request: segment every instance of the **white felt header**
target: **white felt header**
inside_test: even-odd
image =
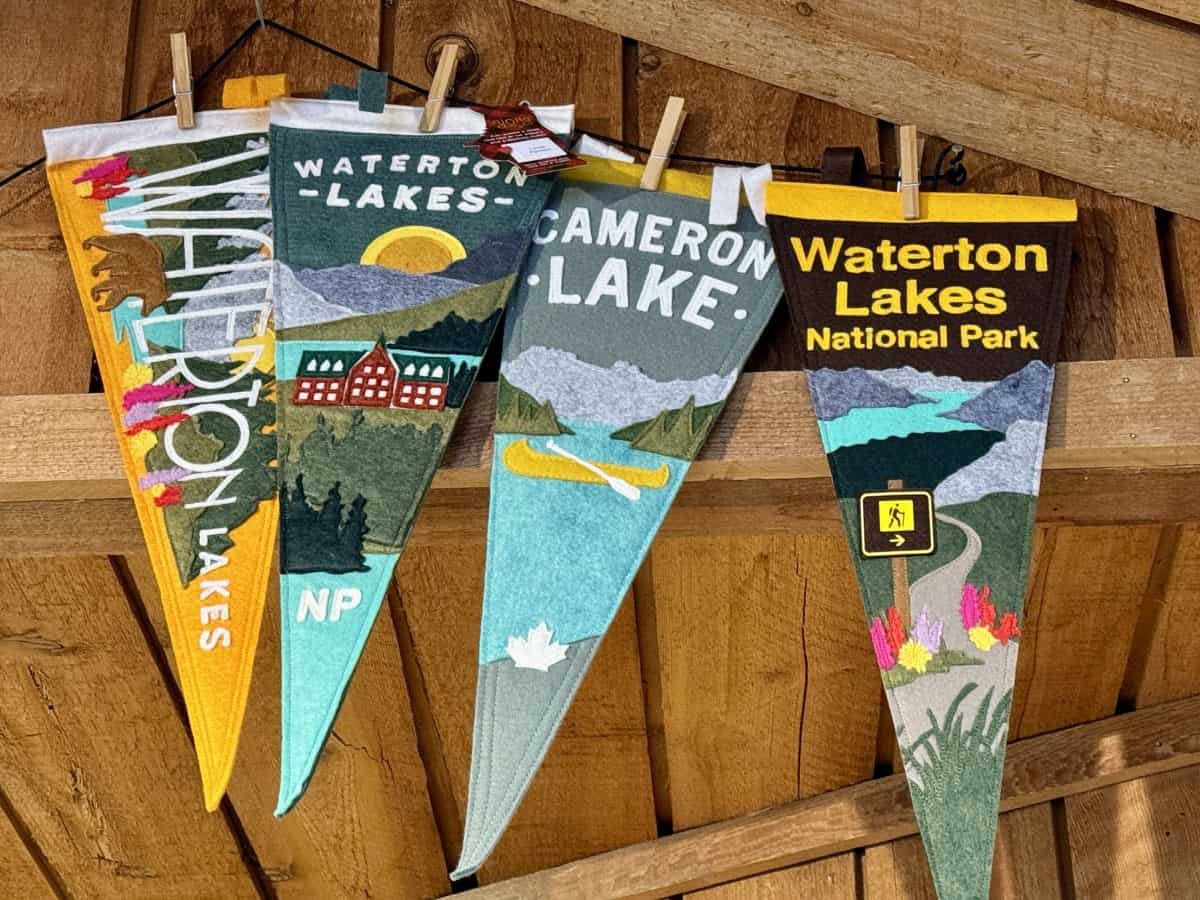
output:
[[[43,134],[48,164],[107,156],[122,152],[173,143],[188,143],[246,133],[266,134],[269,124],[269,112],[265,109],[235,109],[199,112],[195,114],[196,128],[180,129],[174,116],[46,129]]]
[[[387,105],[382,113],[360,111],[356,102],[312,99],[280,98],[270,103],[271,124],[286,127],[363,133],[420,135],[418,125],[423,111],[422,107]],[[481,135],[484,129],[484,116],[464,107],[447,107],[443,109],[439,129],[429,134],[446,135]],[[574,105],[531,107],[541,124],[556,134],[569,134],[573,129]]]

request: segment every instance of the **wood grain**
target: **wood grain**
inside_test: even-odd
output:
[[[419,85],[429,85],[430,76],[425,64],[427,47],[439,36],[456,33],[468,37],[477,52],[478,64],[474,71],[461,75],[454,93],[480,103],[513,103],[525,98],[540,105],[575,103],[577,127],[619,137],[622,119],[621,36],[509,0],[454,0],[430,4],[421,0],[401,0],[396,4],[391,69],[397,75]],[[419,95],[401,94],[405,102],[421,102]]]
[[[631,604],[625,603],[615,619],[539,771],[508,830],[478,876],[486,884],[654,837],[654,814],[635,627]],[[398,570],[399,601],[411,631],[411,640],[460,817],[466,811],[483,582],[484,545],[463,543],[452,554],[440,549],[408,547]],[[451,843],[456,852],[461,843],[461,820]]]
[[[132,0],[106,0],[81,5],[70,0],[52,0],[36,4],[10,4],[4,16],[5,52],[0,57],[0,83],[10,86],[0,98],[0,175],[4,175],[45,153],[40,132],[46,128],[117,118],[123,113],[125,60],[134,7]],[[18,325],[22,340],[10,342],[0,361],[0,394],[86,391],[93,355],[44,173],[38,169],[0,191],[0,317]],[[67,22],[67,27],[50,28],[48,22]]]
[[[0,889],[4,896],[26,898],[30,900],[54,900],[58,896],[47,876],[38,866],[13,822],[5,815],[0,815]]]
[[[279,777],[280,628],[277,586],[273,583],[262,625],[243,733],[228,797],[277,898],[362,898],[373,893],[418,898],[441,896],[449,886],[425,784],[425,772],[416,747],[410,710],[391,622],[385,612],[377,620],[311,784],[301,802],[280,821],[273,816]],[[175,673],[168,634],[148,557],[142,552],[130,554],[124,561],[148,617]]]
[[[1163,243],[1163,250],[1166,263],[1168,291],[1178,355],[1200,355],[1200,220],[1186,218],[1182,216],[1172,216],[1168,221]]]
[[[1180,528],[1174,544],[1170,566],[1161,593],[1151,594],[1147,599],[1148,609],[1143,610],[1145,636],[1142,645],[1143,657],[1139,660],[1137,670],[1123,693],[1130,702],[1139,707],[1200,693],[1200,635],[1194,624],[1200,620],[1200,526],[1188,525]]]
[[[1192,0],[1121,0],[1125,5],[1169,17],[1196,24],[1200,24],[1200,11]]]
[[[0,560],[0,675],[7,686],[0,716],[0,786],[69,895],[82,897],[169,898],[258,898],[258,893],[223,817],[204,813],[193,748],[109,561],[65,559],[50,561]]]
[[[131,106],[141,106],[170,93],[171,79],[167,36],[173,31],[186,30],[192,50],[193,72],[199,75],[255,18],[254,4],[236,0],[140,0],[129,84]],[[356,67],[301,43],[277,31],[269,29],[254,35],[209,82],[197,87],[198,108],[220,108],[221,84],[226,77],[287,72],[291,94],[322,95],[330,82],[355,83]],[[307,3],[302,0],[265,0],[264,15],[375,66],[379,62],[381,5],[373,0],[343,0],[337,3]]]
[[[726,822],[713,824],[480,889],[468,895],[481,900],[537,900],[567,896],[582,898],[657,898],[701,889],[916,833],[916,827],[903,775],[894,775]],[[1014,743],[1007,754],[1001,809],[1006,812],[1148,776],[1200,765],[1200,698],[1189,698]]]
[[[803,865],[765,874],[688,894],[689,900],[788,900],[800,897],[818,897],[824,900],[853,900],[857,898],[854,854],[843,854]]]
[[[1081,898],[1102,897],[1194,897],[1200,895],[1200,767],[1191,767],[1070,797],[1065,802],[1075,895]]]
[[[1038,561],[1024,618],[1010,726],[1011,737],[1026,737],[1113,714],[1116,707],[1129,650],[1154,557],[1160,526],[1058,528]]]
[[[866,0],[781,5],[762,0],[701,0],[686,4],[647,4],[626,0],[525,0],[541,7],[776,85],[899,122],[1108,191],[1200,217],[1200,184],[1183,183],[1172,173],[1194,167],[1200,158],[1193,99],[1200,88],[1200,43],[1193,31],[1160,19],[1129,15],[1114,6],[1066,0],[1023,0],[990,6],[904,0],[885,5]]]
[[[991,900],[1060,900],[1062,896],[1059,881],[1055,832],[1051,804],[1045,803],[1003,813],[999,818],[996,847],[992,873]],[[920,837],[912,836],[865,849],[863,900],[938,900]]]

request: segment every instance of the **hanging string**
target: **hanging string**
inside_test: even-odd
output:
[[[375,66],[276,21],[262,16],[260,4],[256,2],[257,18],[194,79],[195,85],[201,85],[223,65],[252,35],[264,28],[273,29],[297,41],[357,67],[377,70]],[[944,180],[951,185],[961,185],[968,176],[963,162],[964,150],[960,145],[947,145],[938,156],[933,174],[923,176],[922,181],[936,185]],[[713,165],[748,166],[758,165],[755,161],[729,159],[717,157],[672,153],[670,159],[677,161]],[[651,149],[638,144],[579,128],[578,133],[587,135],[610,144],[648,156]],[[821,168],[792,164],[772,164],[773,170],[782,173],[813,176],[821,175]],[[21,166],[0,180],[0,189],[44,164],[45,156]],[[170,95],[122,117],[121,121],[135,119],[174,103],[174,96]],[[428,94],[428,89],[385,71],[388,81],[418,94]],[[899,176],[880,173],[868,173],[868,178],[875,181],[897,183]],[[475,101],[452,94],[446,102],[462,106],[470,105]],[[943,173],[943,168],[948,162],[950,167]]]

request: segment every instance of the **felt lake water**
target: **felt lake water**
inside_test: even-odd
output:
[[[687,469],[687,462],[631,448],[627,443],[610,439],[613,426],[569,420],[562,420],[575,434],[554,436],[554,444],[586,461],[655,470],[665,465],[670,473],[663,488],[641,488],[639,500],[631,501],[604,484],[522,477],[498,465],[492,476],[491,527],[509,535],[537,534],[537,541],[508,541],[505,553],[489,554],[484,622],[481,638],[480,663],[485,664],[507,657],[506,641],[544,622],[553,630],[554,641],[564,644],[603,633],[616,610],[611,598],[623,596],[657,522],[672,502]],[[525,439],[536,453],[548,453],[546,437],[527,438],[518,434],[497,434],[498,459],[512,445]],[[629,560],[626,566],[613,566],[614,560]],[[580,596],[580,585],[588,585],[587,595]],[[604,543],[596,543],[596,535],[605,535]],[[537,604],[531,604],[529,594],[537,595]]]
[[[931,392],[916,392],[934,402],[915,404],[905,408],[902,416],[898,415],[895,407],[865,407],[853,409],[845,415],[831,420],[818,420],[820,431],[827,453],[839,448],[894,437],[904,437],[914,434],[974,430],[983,430],[975,423],[944,417],[945,413],[952,412],[977,394],[972,391]]]

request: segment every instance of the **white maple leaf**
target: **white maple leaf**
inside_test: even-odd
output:
[[[526,637],[512,636],[507,641],[507,651],[516,668],[529,668],[547,672],[551,666],[566,659],[566,646],[552,641],[552,632],[543,621],[536,627],[529,630]]]

